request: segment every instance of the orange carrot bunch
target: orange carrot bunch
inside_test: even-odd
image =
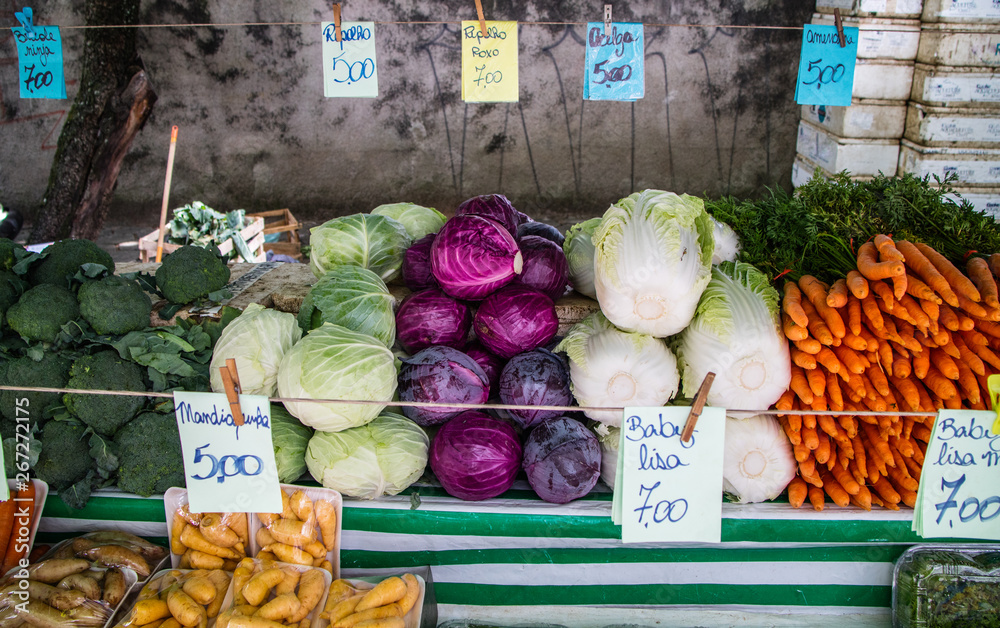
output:
[[[936,411],[942,408],[988,409],[987,376],[1000,371],[1000,304],[995,274],[1000,270],[1000,255],[969,260],[964,273],[931,247],[878,235],[858,249],[857,268],[829,286],[809,275],[784,285],[782,328],[791,345],[792,377],[790,387],[776,405],[799,466],[799,474],[788,488],[790,503],[797,508],[807,501],[820,511],[827,495],[838,506],[853,504],[868,510],[875,504],[892,509],[914,505],[924,455]],[[880,415],[825,415],[822,411],[851,412],[871,411]],[[926,416],[900,417],[893,412],[927,412]],[[795,410],[808,410],[818,414],[796,414]]]

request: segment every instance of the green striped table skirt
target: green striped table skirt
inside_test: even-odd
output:
[[[513,490],[498,499],[468,503],[443,495],[438,489],[420,488],[415,493],[369,501],[344,500],[341,567],[356,575],[372,570],[430,567],[441,620],[475,619],[507,624],[548,622],[568,626],[603,626],[616,623],[722,626],[748,622],[775,625],[888,625],[893,563],[906,548],[922,541],[910,531],[912,512],[829,507],[824,512],[791,508],[786,504],[724,504],[721,544],[621,544],[619,527],[612,524],[610,494],[595,494],[566,505],[547,504],[524,490]],[[38,541],[53,541],[90,530],[117,527],[149,537],[166,537],[162,497],[144,498],[103,490],[81,511],[70,510],[55,496],[46,501]]]

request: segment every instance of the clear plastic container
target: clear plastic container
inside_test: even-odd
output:
[[[994,544],[960,545],[956,544],[930,544],[911,547],[896,561],[893,582],[892,618],[894,628],[1000,628],[1000,545]]]

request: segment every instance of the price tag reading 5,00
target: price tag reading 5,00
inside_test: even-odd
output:
[[[262,396],[239,395],[245,424],[236,426],[225,394],[178,392],[174,394],[175,412],[181,440],[189,502],[192,512],[276,512],[281,510],[281,495],[272,445],[269,400]]]

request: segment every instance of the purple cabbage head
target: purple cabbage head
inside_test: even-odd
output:
[[[432,470],[446,491],[452,496],[469,501],[489,499],[500,495],[511,487],[521,466],[522,448],[517,433],[511,425],[475,410],[469,410],[453,418],[440,428],[430,446],[429,463]]]
[[[473,341],[463,350],[467,355],[475,360],[483,369],[487,376],[490,386],[491,394],[495,393],[498,389],[500,374],[505,364],[504,359],[489,351],[479,341]]]
[[[456,215],[472,214],[492,219],[499,223],[513,235],[517,233],[518,226],[527,220],[527,216],[517,210],[505,196],[500,194],[488,194],[473,197],[460,204],[456,211]]]
[[[545,349],[540,348],[513,356],[501,371],[499,382],[499,398],[503,404],[525,406],[570,406],[573,400],[568,367],[561,357]],[[559,416],[564,413],[556,410],[508,409],[507,412],[524,428],[528,428],[547,418]]]
[[[466,304],[449,296],[437,288],[430,288],[406,295],[395,314],[396,326],[396,338],[407,353],[412,354],[434,345],[444,345],[461,350],[467,344],[473,314]]]
[[[405,251],[402,266],[402,276],[405,284],[410,290],[415,291],[437,286],[437,282],[432,273],[430,261],[430,250],[436,234],[432,233],[417,240]]]
[[[522,269],[522,256],[514,238],[500,223],[477,215],[463,215],[450,218],[434,239],[430,253],[432,273],[440,286],[448,294],[458,299],[480,300],[513,280]]]
[[[562,248],[565,237],[563,233],[555,227],[546,223],[534,221],[523,222],[518,228],[515,236],[518,241],[522,238],[528,235],[540,236],[552,241]]]
[[[532,488],[543,500],[554,503],[565,503],[587,495],[600,477],[601,463],[601,448],[597,437],[581,423],[565,416],[561,416],[544,420],[529,433],[524,445],[523,467]]]
[[[426,348],[409,358],[402,359],[398,377],[398,389],[400,402],[429,402],[483,404],[488,400],[489,386],[487,378],[481,367],[471,358],[459,350],[445,346],[435,346]],[[404,406],[402,408],[404,414],[421,426],[441,424],[462,413],[464,409],[432,406]]]
[[[566,291],[569,278],[569,271],[566,257],[561,246],[541,236],[533,235],[526,235],[518,240],[518,245],[522,255],[523,262],[522,271],[513,282],[534,288],[544,293],[554,301],[563,295]]]
[[[519,353],[543,346],[554,337],[558,329],[558,319],[552,299],[537,290],[521,285],[510,285],[492,294],[482,302],[473,319],[473,327],[479,340],[487,349],[503,358],[508,359]]]

